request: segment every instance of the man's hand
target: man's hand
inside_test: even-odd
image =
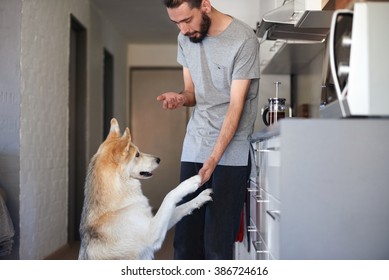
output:
[[[209,180],[217,165],[216,159],[210,158],[208,160],[204,162],[203,167],[200,169],[199,174],[202,179],[201,184],[202,185],[206,183]]]
[[[184,95],[174,92],[167,92],[158,96],[157,99],[158,101],[162,101],[162,105],[163,109],[167,109],[172,110],[183,106],[184,105],[186,100]]]

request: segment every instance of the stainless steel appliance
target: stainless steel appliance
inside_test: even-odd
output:
[[[325,81],[325,89],[322,95],[322,104],[321,117],[348,117],[353,116],[374,117],[389,116],[389,95],[387,87],[389,56],[387,52],[387,46],[389,42],[389,33],[386,29],[389,25],[389,2],[360,2],[354,4],[353,10],[338,10],[334,12],[331,25],[328,43],[328,62],[324,64],[329,67]],[[331,85],[334,86],[331,92]]]
[[[279,39],[290,40],[318,41],[322,41],[326,37],[330,23],[331,17],[333,11],[323,9],[329,0],[284,0],[281,6],[264,14],[256,32],[258,37],[262,38],[264,40],[274,40]]]

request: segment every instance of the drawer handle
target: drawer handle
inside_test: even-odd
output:
[[[281,149],[278,147],[269,147],[271,148],[261,149],[260,148],[259,152],[267,152],[278,151]]]
[[[267,250],[263,250],[261,247],[262,242],[260,241],[253,241],[252,243],[257,254],[267,254],[270,252]]]
[[[258,231],[256,226],[254,225],[250,226],[248,226],[247,229],[248,232],[257,232]]]
[[[279,220],[280,220],[280,211],[274,210],[267,210],[266,212],[272,219],[276,221]]]
[[[256,188],[247,188],[247,191],[250,192],[257,192],[260,191]]]
[[[255,198],[257,203],[268,203],[269,201],[270,200],[263,199],[262,195],[255,195],[254,198]]]

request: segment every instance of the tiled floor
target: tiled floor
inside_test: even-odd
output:
[[[59,250],[53,254],[46,258],[46,260],[77,260],[78,258],[79,247],[80,243],[79,242],[75,242],[72,244],[70,244]],[[168,260],[173,259],[173,244],[174,232],[175,231],[171,230],[167,233],[167,235],[161,249],[157,252],[156,251],[155,258],[157,260]]]

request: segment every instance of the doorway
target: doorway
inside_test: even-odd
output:
[[[114,58],[112,54],[104,48],[104,53],[103,76],[103,117],[104,121],[103,126],[103,139],[106,139],[110,129],[110,121],[113,116],[113,112],[114,80]]]
[[[186,107],[175,110],[163,110],[161,104],[155,99],[159,94],[169,91],[175,91],[180,92],[183,88],[182,68],[132,68],[130,71],[130,102],[131,106],[130,119],[130,128],[134,144],[138,146],[141,151],[147,153],[152,154],[161,158],[161,163],[159,167],[152,178],[142,181],[142,191],[145,194],[154,210],[158,209],[165,195],[179,183],[180,165],[180,159],[183,140],[185,133],[188,120],[188,110]]]
[[[79,227],[84,197],[84,183],[86,172],[86,95],[86,58],[87,34],[86,30],[75,17],[71,16],[70,45],[69,80],[70,80],[69,93],[69,145],[68,156],[69,160],[68,165],[69,177],[68,194],[68,243],[80,240],[79,233]]]

